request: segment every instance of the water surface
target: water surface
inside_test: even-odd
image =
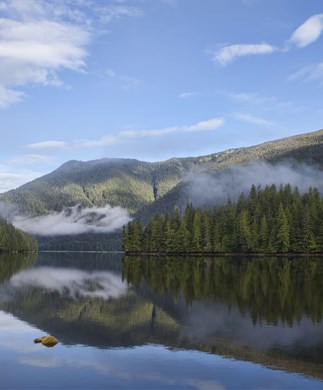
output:
[[[323,258],[286,258],[147,258],[125,257],[115,254],[91,254],[41,253],[37,256],[0,255],[0,388],[61,389],[81,388],[188,389],[319,389],[323,389]],[[60,341],[53,349],[33,342],[34,338],[51,333]]]

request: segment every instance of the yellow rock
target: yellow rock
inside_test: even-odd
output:
[[[58,342],[58,340],[53,336],[42,336],[44,337],[36,338],[34,341],[34,343],[41,343],[45,346],[47,347],[51,347],[55,346]]]

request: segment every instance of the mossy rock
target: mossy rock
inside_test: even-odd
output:
[[[38,338],[37,337],[34,341],[34,343],[42,343],[44,346],[49,347],[54,347],[58,342],[58,341],[54,336],[48,335],[50,336],[45,336]]]

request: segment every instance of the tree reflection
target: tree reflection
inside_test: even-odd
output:
[[[0,254],[0,284],[10,279],[12,275],[27,268],[32,265],[36,261],[37,257],[37,253],[31,252],[27,253],[20,254],[16,253],[6,253]]]
[[[304,314],[311,318],[313,322],[321,322],[323,310],[323,258],[284,258],[280,257],[250,258],[227,257],[211,258],[167,257],[160,258],[152,257],[139,257],[125,256],[123,264],[123,276],[127,282],[137,287],[144,281],[147,282],[153,293],[165,294],[171,293],[175,300],[183,294],[188,305],[197,300],[208,299],[230,305],[237,305],[242,313],[250,312],[254,324],[259,323],[264,320],[268,323],[276,325],[279,321],[291,326],[294,321],[299,321]]]

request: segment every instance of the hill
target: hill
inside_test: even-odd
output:
[[[44,215],[54,212],[61,212],[66,208],[80,204],[85,207],[102,207],[108,204],[113,207],[119,206],[127,210],[129,214],[147,222],[155,212],[171,212],[176,205],[183,209],[189,201],[201,205],[214,202],[219,194],[227,201],[229,186],[233,187],[237,193],[244,189],[245,183],[249,189],[252,184],[263,183],[257,179],[261,176],[266,179],[265,184],[275,181],[273,170],[278,178],[287,183],[301,164],[305,164],[320,172],[323,167],[323,130],[299,135],[248,147],[234,149],[199,157],[175,158],[166,161],[150,163],[131,159],[103,159],[85,162],[79,161],[69,161],[52,172],[13,190],[0,194],[0,201],[18,205],[20,212],[32,215]],[[303,178],[310,176],[305,172],[298,174],[298,181],[303,182]],[[285,165],[288,160],[288,169],[280,172],[277,167]],[[310,173],[315,184],[314,171]],[[306,181],[302,184],[312,185],[312,182]],[[213,193],[216,188],[217,194]]]

